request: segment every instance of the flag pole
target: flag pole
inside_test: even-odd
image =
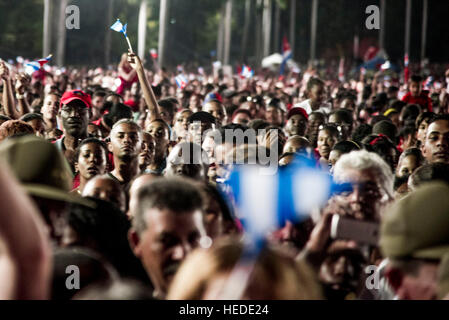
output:
[[[127,41],[129,48],[132,54],[133,53],[134,53],[130,43],[129,39],[127,35],[125,35],[125,37]]]

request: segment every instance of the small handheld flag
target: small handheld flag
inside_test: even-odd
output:
[[[133,52],[129,39],[127,35],[127,24],[123,25],[119,19],[117,19],[117,20],[110,28],[115,31],[118,32],[120,32],[124,34],[125,38],[127,41],[131,53],[133,53]]]
[[[424,87],[426,90],[430,90],[432,84],[434,80],[432,76],[428,76],[430,77],[427,77],[424,83]]]
[[[51,60],[52,56],[52,54],[51,54],[45,58],[39,59],[39,60],[26,63],[25,64],[25,73],[26,73],[31,76],[34,72],[39,70],[40,69],[47,63]]]
[[[178,87],[179,88],[182,90],[183,89],[187,86],[188,81],[186,77],[184,75],[180,74],[177,76],[176,76],[175,80]]]
[[[290,60],[292,57],[292,53],[290,45],[287,39],[288,38],[284,36],[283,41],[283,57],[282,62],[280,66],[280,75],[282,75],[284,74],[286,65],[288,60]]]
[[[248,66],[247,65],[243,65],[241,70],[240,75],[245,78],[250,78],[254,76],[254,70],[253,70]]]

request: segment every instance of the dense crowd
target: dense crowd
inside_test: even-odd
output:
[[[10,65],[0,61],[1,94],[0,127],[0,179],[2,204],[0,214],[0,299],[409,299],[443,299],[449,295],[449,88],[449,71],[437,70],[431,76],[414,74],[404,81],[400,75],[384,70],[369,72],[362,70],[350,79],[313,66],[300,73],[292,72],[281,77],[269,71],[262,71],[256,75],[228,74],[216,70],[208,75],[202,68],[190,75],[180,67],[175,74],[163,69],[148,70],[134,53],[123,54],[117,70],[43,68],[28,76],[21,63]],[[347,189],[334,192],[322,203],[297,219],[286,215],[259,239],[250,232],[254,221],[234,197],[238,190],[230,188],[230,177],[237,169],[274,167],[273,175],[289,167],[293,173],[301,162],[311,163],[314,170],[330,177],[335,185],[350,185]],[[285,189],[270,189],[255,177],[249,188],[265,212],[265,195]],[[306,201],[296,194],[297,202]]]

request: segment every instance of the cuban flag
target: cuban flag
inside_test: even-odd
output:
[[[245,65],[243,65],[240,74],[240,76],[244,78],[250,78],[254,76],[254,70],[252,70],[249,66]]]
[[[426,90],[430,90],[431,88],[431,86],[434,80],[432,76],[431,76],[427,77],[427,78],[424,83],[424,87]]]
[[[127,24],[123,25],[119,19],[117,19],[117,20],[110,28],[115,31],[123,33],[125,36],[126,38],[127,34]]]
[[[283,58],[282,62],[280,66],[280,75],[283,75],[285,71],[285,67],[287,63],[287,61],[291,59],[292,57],[292,53],[287,37],[284,36],[283,39]]]
[[[44,58],[40,59],[39,60],[26,63],[25,64],[25,73],[26,73],[31,76],[32,74],[40,69],[47,63],[51,60],[52,56],[52,54],[50,54],[50,55]]]
[[[176,75],[175,81],[179,89],[180,88],[182,91],[187,85],[188,81],[186,77],[184,75],[180,74],[177,77]]]

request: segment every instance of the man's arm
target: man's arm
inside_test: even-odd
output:
[[[3,84],[3,89],[2,102],[6,115],[13,119],[19,118],[18,114],[15,107],[15,103],[13,95],[13,91],[12,89],[9,69],[3,61],[0,61],[0,78]]]
[[[51,271],[52,267],[51,250],[44,224],[38,211],[17,181],[10,173],[7,165],[2,163],[0,167],[0,201],[2,205],[0,209],[0,241],[3,249],[0,266],[0,283],[13,284],[5,287],[0,285],[0,297],[11,299],[48,299],[50,292]]]
[[[133,53],[128,53],[128,60],[130,64],[137,73],[138,75],[139,82],[141,86],[146,104],[149,112],[149,118],[151,122],[156,119],[160,119],[157,101],[153,91],[146,77],[143,66],[139,57]]]
[[[30,112],[30,107],[28,102],[26,98],[27,89],[28,85],[30,82],[30,78],[27,74],[23,73],[16,75],[16,86],[15,84],[16,97],[18,101],[18,113],[19,117],[24,115],[25,114]]]

